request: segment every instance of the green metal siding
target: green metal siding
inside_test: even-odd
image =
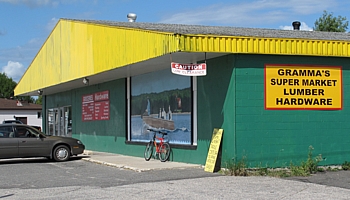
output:
[[[207,76],[198,78],[198,137],[200,141],[209,141],[213,128],[224,128],[221,164],[223,165],[227,162],[234,159],[238,161],[245,157],[247,164],[251,167],[267,166],[274,167],[289,166],[291,161],[295,164],[299,164],[302,160],[306,160],[310,145],[314,147],[313,156],[321,154],[324,160],[319,164],[323,165],[340,164],[349,159],[350,148],[348,132],[350,131],[350,125],[348,121],[349,107],[349,95],[346,91],[350,84],[348,77],[350,77],[348,59],[344,58],[309,57],[293,56],[252,55],[230,55],[206,61],[208,65]],[[266,63],[273,64],[299,64],[343,66],[343,110],[335,111],[313,110],[264,110],[264,67]],[[208,150],[202,147],[200,154],[201,158],[205,158]]]
[[[230,55],[214,59],[207,60],[207,76],[202,77],[198,77],[197,81],[198,93],[198,140],[208,144],[198,150],[199,155],[202,159],[202,164],[205,164],[205,160],[207,156],[208,151],[212,134],[214,128],[224,128],[222,144],[222,162],[234,158],[235,136],[235,116],[235,95],[234,68],[235,63],[234,56]]]
[[[70,105],[72,105],[72,114],[73,125],[72,129],[73,133],[73,137],[82,140],[88,150],[116,153],[126,155],[141,157],[143,156],[145,145],[141,144],[127,144],[126,141],[127,132],[126,125],[127,121],[126,104],[126,83],[125,79],[119,79],[117,80],[96,85],[84,87],[79,89],[53,95],[47,96],[46,109]],[[82,97],[81,96],[105,90],[109,90],[110,94],[110,120],[93,121],[85,122],[82,121]],[[172,153],[170,159],[174,161],[192,163],[204,164],[206,157],[206,153],[209,147],[212,129],[209,134],[203,132],[198,142],[198,146],[197,150],[193,150],[181,148],[174,148]]]
[[[99,151],[118,153],[124,153],[127,151],[131,151],[133,149],[119,148],[124,145],[126,133],[126,89],[125,78],[117,80],[84,88],[76,91],[76,98],[74,107],[76,107],[78,111],[76,114],[76,118],[77,118],[73,132],[77,134],[76,136],[82,140],[86,145],[87,149]],[[107,90],[109,90],[110,112],[110,120],[102,120],[83,122],[82,119],[82,104],[81,99],[83,95],[84,95]]]
[[[244,156],[249,167],[267,166],[272,167],[288,166],[291,161],[296,164],[307,158],[308,149],[311,144],[314,148],[313,155],[322,154],[323,160],[320,165],[340,164],[349,159],[350,148],[348,132],[350,131],[350,125],[348,119],[350,104],[349,99],[350,95],[347,91],[350,86],[350,65],[347,58],[257,55],[229,55],[218,58],[207,60],[208,69],[207,76],[197,78],[198,120],[198,145],[192,149],[187,149],[179,147],[174,148],[171,157],[171,161],[205,164],[212,133],[214,128],[224,128],[221,162],[223,166],[228,161],[233,159],[240,160]],[[73,137],[81,139],[89,150],[101,151],[143,157],[144,145],[126,144],[126,125],[127,121],[126,114],[126,83],[125,78],[54,95],[47,96],[45,107],[49,108],[72,105],[73,119]],[[343,66],[343,109],[338,111],[316,110],[264,110],[264,66],[266,64],[299,64]],[[110,90],[110,120],[100,121],[82,122],[81,115],[81,96],[87,94],[105,90]]]
[[[349,139],[348,133],[350,129],[350,123],[348,122],[349,106],[349,94],[346,92],[349,87],[349,64],[347,58],[305,57],[287,56],[235,55],[236,67],[236,130],[237,158],[239,161],[245,155],[251,167],[256,167],[260,165],[273,167],[274,166],[288,166],[291,162],[298,164],[303,160],[307,159],[308,149],[310,145],[314,147],[313,156],[321,154],[324,159],[320,164],[322,165],[339,164],[343,163],[348,157],[350,152]],[[336,111],[314,110],[300,110],[296,111],[286,110],[264,110],[264,63],[286,64],[303,64],[318,65],[343,66],[343,82],[344,96],[343,100],[344,104],[343,110]]]

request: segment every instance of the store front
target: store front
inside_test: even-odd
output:
[[[314,149],[314,155],[322,154],[324,158],[320,165],[340,164],[346,160],[350,151],[348,143],[350,127],[346,120],[349,113],[349,96],[346,92],[350,85],[349,63],[350,55],[350,38],[349,34],[308,32],[307,37],[300,31],[245,29],[230,27],[208,27],[184,25],[174,26],[165,24],[130,23],[69,20],[60,20],[50,36],[15,90],[16,95],[34,95],[38,89],[43,91],[43,117],[46,121],[44,129],[46,133],[77,138],[83,141],[87,149],[92,150],[142,157],[146,142],[151,138],[147,128],[165,129],[169,134],[168,140],[172,146],[171,161],[205,164],[214,128],[222,128],[223,132],[220,160],[222,164],[233,160],[238,161],[244,157],[249,167],[265,166],[274,167],[285,167],[292,161],[296,163],[304,159],[311,145]],[[206,63],[207,71],[203,76],[192,76],[177,74],[171,69],[172,62],[191,64],[198,63]],[[35,79],[41,72],[47,74],[61,74],[52,78]]]

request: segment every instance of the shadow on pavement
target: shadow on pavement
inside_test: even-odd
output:
[[[4,159],[0,159],[0,165],[7,164],[15,164],[32,163],[55,163],[56,161],[42,157],[36,157],[34,158],[20,158]],[[77,161],[75,160],[81,160],[83,158],[89,158],[89,156],[82,155],[80,156],[75,156],[71,157],[68,161],[65,162]]]
[[[329,186],[337,187],[346,189],[350,189],[350,171],[341,170],[339,171],[335,171],[317,172],[317,173],[307,177],[292,177],[284,178],[282,179],[292,180],[309,183],[311,183]]]

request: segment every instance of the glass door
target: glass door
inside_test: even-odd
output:
[[[71,137],[72,135],[71,131],[72,131],[71,107],[72,106],[66,106],[68,107],[64,107],[49,109],[47,111],[47,125],[48,129],[47,132],[49,135],[60,136]]]
[[[60,120],[59,122],[60,116],[59,118],[60,113],[59,112],[59,108],[55,108],[54,111],[54,132],[53,130],[54,134],[53,135],[55,136],[59,136]]]
[[[65,131],[65,122],[66,122],[65,120],[64,107],[60,107],[62,108],[59,108],[59,132],[58,130],[59,135],[57,136],[66,136]]]
[[[54,110],[52,109],[48,109],[47,112],[47,126],[46,126],[47,128],[46,133],[49,135],[53,135],[54,133],[54,121],[55,123],[54,116]]]

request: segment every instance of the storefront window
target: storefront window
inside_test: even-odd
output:
[[[146,129],[164,130],[164,131],[168,132],[168,141],[173,144],[193,145],[192,119],[193,111],[192,107],[193,101],[193,95],[192,90],[191,77],[175,75],[171,73],[169,69],[160,71],[149,73],[132,77],[130,81],[130,134],[129,141],[146,142],[154,135]]]
[[[47,124],[47,128],[46,133],[50,135],[71,137],[72,135],[72,121],[71,106],[64,106],[66,107],[52,108],[47,110],[47,118],[46,120]]]

